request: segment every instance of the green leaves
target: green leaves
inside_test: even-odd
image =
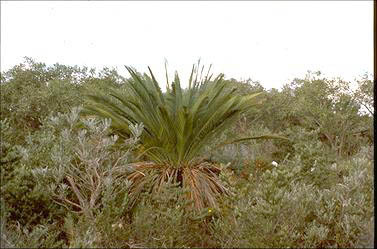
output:
[[[204,146],[211,144],[220,133],[235,122],[241,114],[248,112],[251,108],[257,104],[259,93],[242,96],[232,94],[236,91],[230,87],[221,74],[212,81],[208,75],[202,78],[203,67],[199,77],[197,68],[193,67],[187,89],[182,88],[178,74],[176,73],[173,81],[163,94],[152,72],[149,67],[150,76],[141,75],[131,68],[126,67],[131,76],[124,92],[109,90],[109,95],[89,95],[90,104],[86,108],[86,114],[95,114],[105,118],[111,118],[114,132],[126,137],[130,136],[130,124],[143,124],[145,132],[141,135],[139,153],[146,160],[135,164],[135,171],[127,177],[133,182],[132,194],[134,201],[148,184],[158,191],[166,181],[178,182],[184,187],[189,189],[188,199],[193,201],[197,210],[207,206],[216,206],[216,198],[221,194],[229,192],[217,176],[220,170],[213,164],[204,162],[202,153]]]
[[[128,82],[126,94],[110,90],[110,97],[94,95],[89,95],[90,103],[86,109],[87,113],[96,114],[113,120],[113,128],[126,136],[130,136],[129,124],[143,123],[145,128],[141,141],[147,159],[158,163],[178,167],[183,167],[192,164],[199,158],[201,149],[206,145],[210,143],[212,138],[220,133],[227,127],[232,124],[239,115],[247,111],[257,103],[256,98],[260,93],[243,96],[233,95],[235,89],[231,89],[221,74],[211,81],[207,74],[204,79],[198,76],[198,68],[194,67],[191,73],[188,89],[182,89],[178,74],[176,72],[174,80],[167,89],[166,93],[162,92],[150,68],[149,69],[150,75],[141,75],[130,67],[126,67],[131,76]]]

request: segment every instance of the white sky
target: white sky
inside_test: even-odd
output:
[[[149,64],[163,88],[165,86],[164,59],[168,60],[170,78],[177,69],[182,81],[187,81],[192,65],[200,58],[204,65],[213,64],[212,72],[216,74],[222,72],[228,78],[259,80],[263,86],[268,89],[273,87],[278,88],[295,77],[303,77],[308,70],[314,71],[319,70],[331,77],[339,76],[347,80],[352,80],[365,72],[373,73],[373,1],[291,1],[287,2],[275,1],[210,1],[206,2],[192,1],[173,2],[169,1],[158,2],[102,1],[59,2],[1,1],[1,72],[6,70],[23,61],[24,56],[32,57],[37,61],[50,65],[57,62],[68,65],[75,65],[101,68],[105,66],[117,68],[121,74],[128,77],[122,65],[130,65],[145,73]]]

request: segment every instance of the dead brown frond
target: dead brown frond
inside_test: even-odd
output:
[[[180,187],[186,188],[188,190],[187,197],[188,200],[192,201],[194,207],[198,210],[207,207],[217,207],[217,203],[216,199],[223,194],[229,194],[228,188],[220,181],[219,176],[221,169],[212,163],[202,162],[194,166],[190,167],[175,168],[164,165],[160,165],[150,162],[141,162],[131,165],[134,171],[128,176],[128,180],[132,181],[130,197],[136,198],[143,191],[147,191],[147,187],[150,186],[150,192],[156,193],[160,193],[164,185],[178,183]]]

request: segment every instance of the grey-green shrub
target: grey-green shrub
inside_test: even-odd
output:
[[[125,179],[129,161],[130,151],[137,143],[142,130],[142,125],[132,126],[133,136],[123,144],[124,149],[113,149],[117,136],[109,136],[110,120],[80,119],[79,115],[80,109],[75,107],[70,113],[51,116],[45,119],[42,124],[42,129],[26,137],[26,146],[17,148],[21,156],[18,167],[14,170],[18,173],[2,186],[3,200],[6,206],[12,209],[4,215],[11,221],[19,218],[26,219],[37,215],[38,221],[34,222],[40,226],[52,219],[61,223],[67,222],[68,218],[64,218],[68,213],[83,212],[83,220],[88,224],[94,224],[97,216],[105,215],[109,223],[113,219],[117,219],[124,214],[127,208],[127,193],[129,182]],[[65,230],[68,239],[75,245],[73,238],[80,239],[80,234],[71,234]],[[40,207],[38,211],[29,207],[29,202]],[[25,222],[20,224],[24,231],[30,222]],[[13,198],[15,194],[26,194],[23,198]],[[44,219],[40,217],[43,210],[47,212]],[[39,231],[36,227],[30,227],[31,231]],[[26,183],[25,192],[20,191]],[[34,232],[27,234],[36,238]],[[20,217],[14,216],[19,213],[25,215]],[[11,228],[13,224],[9,223],[7,227]],[[81,246],[91,246],[87,244]]]
[[[364,244],[370,246],[370,224],[374,218],[373,205],[373,162],[365,158],[365,154],[358,154],[351,160],[343,161],[333,165],[327,165],[329,171],[337,173],[344,171],[348,173],[341,176],[339,180],[326,188],[319,186],[314,177],[311,183],[307,176],[301,176],[304,165],[298,159],[285,162],[272,169],[265,172],[261,177],[261,181],[255,181],[255,176],[250,175],[249,180],[240,191],[235,202],[228,201],[229,208],[223,219],[215,223],[216,237],[219,241],[221,247],[233,246],[238,247],[345,247],[356,247]],[[323,171],[322,174],[329,172]]]
[[[130,183],[126,178],[128,172],[133,172],[128,166],[130,151],[136,146],[144,126],[140,125],[131,126],[133,136],[122,146],[127,147],[122,150],[113,148],[118,138],[116,135],[109,136],[110,120],[97,120],[93,118],[85,119],[81,120],[84,128],[78,129],[74,127],[79,121],[79,109],[74,108],[69,115],[62,115],[51,118],[51,122],[57,124],[60,122],[68,122],[68,128],[62,130],[56,142],[52,148],[50,156],[54,164],[49,166],[34,169],[33,172],[37,178],[43,181],[54,201],[66,207],[71,212],[77,213],[83,216],[83,219],[91,228],[84,234],[69,233],[71,240],[76,241],[89,235],[94,240],[89,243],[79,244],[74,244],[74,246],[93,246],[101,240],[95,236],[100,236],[100,232],[95,227],[96,220],[98,216],[105,215],[109,223],[125,214],[127,207],[127,193]]]

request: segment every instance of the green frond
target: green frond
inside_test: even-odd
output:
[[[150,68],[148,68],[150,75],[141,75],[130,67],[125,66],[132,78],[127,81],[127,93],[121,93],[111,90],[109,94],[95,95],[88,96],[90,104],[86,107],[86,111],[107,118],[111,118],[113,129],[126,136],[130,136],[129,124],[143,123],[144,131],[140,140],[141,145],[139,152],[150,164],[141,163],[136,171],[129,177],[136,184],[135,191],[139,191],[146,181],[154,181],[158,185],[175,177],[178,173],[183,175],[183,184],[191,189],[189,198],[194,201],[197,208],[207,205],[215,205],[216,196],[221,193],[227,193],[226,189],[222,186],[214,173],[213,165],[203,163],[201,153],[206,145],[211,144],[217,136],[238,119],[239,115],[247,112],[258,103],[257,98],[260,93],[243,96],[234,95],[235,89],[231,89],[227,82],[223,80],[224,75],[220,74],[212,81],[208,71],[203,80],[204,67],[199,71],[199,64],[196,68],[194,65],[190,76],[188,88],[182,89],[179,75],[175,73],[174,81],[168,86],[166,92],[162,92]],[[148,176],[152,172],[159,172],[156,177]]]
[[[201,150],[212,138],[220,133],[235,121],[238,115],[246,112],[257,103],[256,98],[260,93],[243,96],[233,95],[235,89],[230,89],[229,85],[223,79],[223,74],[218,75],[214,80],[210,81],[209,70],[203,81],[202,75],[204,68],[199,72],[198,68],[193,67],[189,81],[188,89],[182,89],[179,77],[176,72],[174,79],[166,93],[162,92],[150,68],[149,69],[150,76],[138,74],[133,68],[125,66],[132,78],[128,81],[128,91],[126,96],[111,90],[109,94],[113,99],[102,96],[88,96],[91,103],[87,108],[92,113],[96,113],[100,116],[113,119],[113,127],[129,136],[128,124],[143,123],[145,130],[141,142],[148,153],[144,155],[153,161],[158,157],[167,164],[173,162],[175,168],[190,164],[194,158],[198,157]],[[151,150],[147,148],[156,148]]]

